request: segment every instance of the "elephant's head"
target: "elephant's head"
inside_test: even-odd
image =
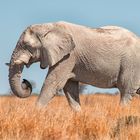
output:
[[[65,55],[69,54],[72,49],[74,49],[75,46],[72,38],[71,35],[61,31],[62,30],[57,30],[57,28],[52,30],[46,28],[48,27],[44,26],[41,26],[35,25],[27,28],[22,34],[20,38],[17,43],[15,50],[13,52],[9,66],[9,82],[12,90],[15,95],[19,97],[24,98],[30,96],[32,89],[31,84],[26,80],[23,81],[21,85],[20,81],[22,72],[24,66],[29,67],[32,63],[36,62],[40,62],[40,67],[43,69],[47,67],[48,65],[51,66],[55,65],[56,63],[62,59]]]

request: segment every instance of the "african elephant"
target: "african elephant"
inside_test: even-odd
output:
[[[137,93],[139,94],[140,80],[140,39],[133,33],[124,28],[113,26],[107,26],[99,28],[91,28],[87,27],[66,22],[58,22],[54,23],[50,23],[31,25],[21,34],[20,38],[17,43],[16,47],[12,54],[9,67],[9,82],[12,90],[15,95],[21,98],[29,97],[31,93],[31,87],[30,83],[25,79],[21,85],[20,81],[22,72],[24,66],[29,67],[33,63],[40,62],[40,66],[43,70],[49,66],[49,71],[46,77],[39,96],[37,100],[37,105],[42,107],[46,106],[51,99],[61,90],[63,89],[66,96],[71,107],[75,110],[80,110],[79,90],[78,89],[80,82],[92,85],[103,88],[110,88],[117,87],[120,91],[121,95],[120,102],[126,105],[130,99]]]

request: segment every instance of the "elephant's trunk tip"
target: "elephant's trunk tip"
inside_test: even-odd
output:
[[[23,80],[21,85],[23,89],[28,89],[31,93],[32,91],[32,86],[28,80],[24,79]]]

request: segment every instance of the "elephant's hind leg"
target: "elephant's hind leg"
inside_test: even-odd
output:
[[[73,110],[74,108],[74,111],[80,111],[81,109],[80,105],[79,92],[79,82],[70,80],[68,80],[64,88],[64,91],[69,104],[70,105]]]
[[[119,89],[121,93],[120,103],[124,105],[126,105],[131,101],[133,96],[135,96],[138,91],[138,90],[140,83],[139,75],[138,75],[137,71],[131,70],[132,69],[127,69],[127,71],[125,70],[120,76],[118,80],[118,84],[117,86]]]
[[[130,101],[131,101],[133,96],[129,91],[130,90],[127,90],[119,89],[121,93],[120,102],[121,105],[128,105]]]

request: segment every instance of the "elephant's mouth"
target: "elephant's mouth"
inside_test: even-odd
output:
[[[31,64],[30,62],[21,60],[17,60],[13,62],[16,62],[14,63],[18,65],[21,64],[26,66],[26,68],[29,68]]]
[[[25,64],[26,68],[28,68],[32,65],[28,63],[29,64]]]
[[[24,65],[27,67],[25,68],[29,68],[33,63],[41,62],[40,61],[39,59],[35,60],[30,59],[28,63],[24,63]]]

